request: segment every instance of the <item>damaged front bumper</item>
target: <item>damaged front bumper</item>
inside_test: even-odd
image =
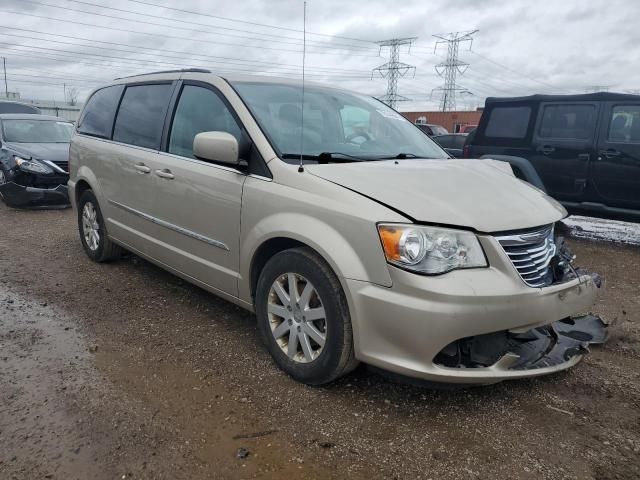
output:
[[[505,331],[470,337],[455,341],[445,347],[435,358],[436,363],[445,367],[462,368],[492,368],[498,370],[503,369],[517,371],[536,370],[556,367],[565,364],[575,357],[579,358],[587,352],[589,344],[603,344],[608,336],[607,325],[598,317],[591,314],[579,317],[563,319],[546,326],[540,327],[521,333]]]
[[[559,271],[560,278],[549,286],[533,288],[524,283],[493,237],[478,235],[488,259],[490,267],[455,271],[439,276],[420,276],[392,267],[390,273],[393,286],[389,288],[359,281],[346,279],[355,343],[356,357],[366,363],[402,376],[435,382],[467,384],[490,384],[505,380],[550,374],[572,367],[582,359],[590,344],[603,342],[607,336],[605,323],[598,317],[587,315],[594,303],[601,285],[600,277],[569,267]]]
[[[11,207],[22,208],[50,206],[69,206],[69,201],[67,185],[63,184],[40,186],[29,186],[21,185],[13,181],[8,182],[0,185],[0,195],[6,204]]]

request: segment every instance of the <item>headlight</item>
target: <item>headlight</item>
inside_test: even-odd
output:
[[[47,166],[39,162],[32,159],[28,160],[18,156],[14,156],[15,161],[17,166],[23,171],[28,173],[43,174],[48,174],[53,172],[53,170]]]
[[[378,229],[387,262],[415,272],[429,274],[438,274],[457,269],[481,267],[488,266],[483,250],[475,234],[467,231],[425,226],[391,224],[379,224]]]

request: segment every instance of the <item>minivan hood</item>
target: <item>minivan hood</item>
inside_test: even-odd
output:
[[[440,160],[408,160],[357,162],[341,164],[306,165],[304,169],[314,175],[359,193],[403,213],[416,221],[471,228],[480,232],[495,232],[534,227],[552,223],[561,219],[566,215],[566,210],[560,204],[529,184],[517,179],[495,160],[444,159]]]
[[[43,160],[47,160],[55,162],[64,162],[68,161],[69,155],[69,143],[8,143],[4,143],[5,147],[13,151],[17,154]]]

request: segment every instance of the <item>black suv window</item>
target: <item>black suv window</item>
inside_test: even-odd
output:
[[[208,131],[222,131],[230,133],[237,139],[239,144],[243,144],[242,131],[236,121],[224,103],[216,93],[209,89],[192,85],[184,85],[175,113],[171,129],[168,149],[169,153],[187,157],[193,157],[193,142],[196,134]]]
[[[113,139],[115,141],[152,149],[159,149],[161,141],[164,120],[172,89],[172,84],[133,85],[126,88],[120,107],[118,111],[114,128]]]
[[[116,85],[117,86],[106,87],[95,92],[88,101],[78,125],[78,132],[84,134],[96,136],[104,138],[110,138],[113,124],[113,120],[118,104],[122,90],[122,86]]]
[[[532,109],[528,106],[514,106],[512,107],[494,107],[491,111],[486,128],[484,133],[485,137],[500,138],[507,138],[524,139],[526,136]]]
[[[628,143],[640,143],[640,105],[618,105],[613,108],[609,124],[608,135],[609,142]]]
[[[592,137],[596,119],[596,109],[594,105],[579,105],[564,104],[560,105],[544,105],[538,135],[542,138],[568,139],[587,140]]]

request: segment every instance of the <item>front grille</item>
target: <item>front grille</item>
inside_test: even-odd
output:
[[[495,236],[498,241],[525,283],[532,287],[542,287],[550,285],[553,281],[553,275],[550,266],[551,261],[556,253],[556,249],[553,226],[547,226],[521,232]]]
[[[69,162],[67,161],[54,161],[53,163],[57,166],[62,169],[66,172],[68,173],[69,169]]]

